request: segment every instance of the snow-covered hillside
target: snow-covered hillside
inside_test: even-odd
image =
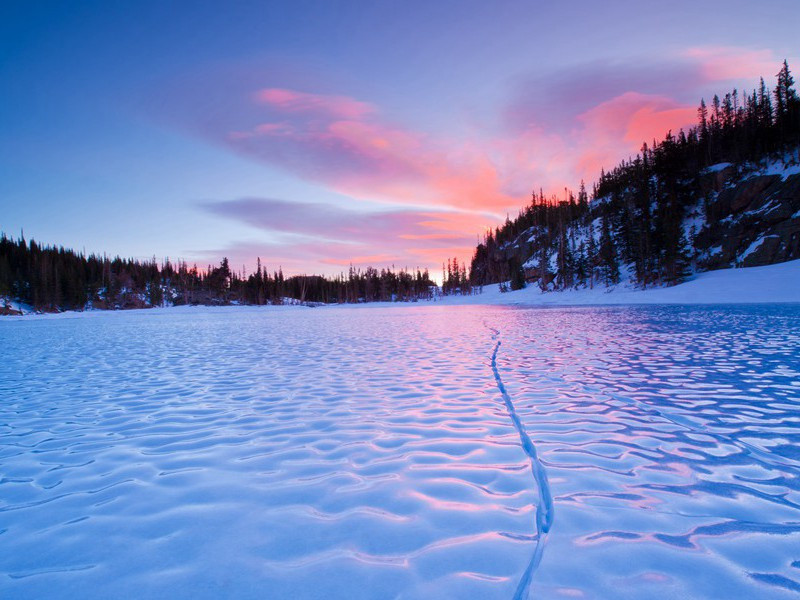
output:
[[[451,296],[439,300],[447,304],[505,304],[528,305],[609,305],[632,304],[716,304],[739,303],[800,303],[800,259],[769,266],[732,269],[725,269],[696,274],[691,280],[672,287],[656,287],[644,290],[635,288],[628,282],[609,288],[601,286],[590,289],[542,292],[537,286],[531,285],[521,290],[501,293],[497,285],[485,286],[482,294],[470,296]]]
[[[517,289],[524,279],[548,290],[564,290],[603,283],[610,286],[629,280],[641,287],[684,281],[695,274],[725,268],[762,266],[800,259],[800,149],[795,148],[754,161],[722,162],[700,169],[690,154],[658,168],[652,165],[663,153],[649,153],[619,167],[610,175],[606,175],[595,187],[590,202],[583,187],[577,196],[565,192],[564,198],[535,195],[530,205],[521,210],[518,217],[489,233],[476,249],[471,271],[473,283],[491,283],[506,279]]]

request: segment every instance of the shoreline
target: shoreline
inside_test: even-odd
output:
[[[267,305],[232,304],[219,306],[201,305],[187,305],[118,310],[90,309],[83,311],[67,311],[56,313],[25,312],[21,315],[2,315],[0,322],[12,322],[20,319],[83,318],[90,315],[137,312],[153,314],[180,311],[212,311],[238,309],[282,310],[346,308],[355,309],[361,308],[461,306],[467,305],[510,306],[525,308],[546,307],[676,305],[794,304],[800,302],[800,259],[768,266],[718,270],[700,273],[680,285],[668,287],[658,287],[642,290],[622,284],[609,288],[602,288],[541,292],[534,284],[518,291],[500,292],[498,285],[485,286],[483,293],[466,296],[446,296],[432,300],[422,300],[415,302],[375,302],[354,304],[304,305],[299,304]],[[15,302],[12,308],[21,308]]]

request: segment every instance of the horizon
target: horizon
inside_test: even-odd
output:
[[[771,90],[781,61],[798,64],[797,49],[774,40],[790,39],[800,26],[800,16],[791,2],[771,2],[758,6],[727,2],[704,7],[716,19],[712,25],[696,19],[697,7],[685,1],[668,9],[621,3],[599,10],[588,3],[567,8],[509,2],[494,8],[477,3],[451,3],[368,6],[310,2],[265,6],[246,2],[224,11],[205,5],[143,3],[127,11],[91,2],[76,7],[51,4],[4,6],[1,76],[12,83],[0,111],[0,196],[5,204],[0,229],[11,237],[22,229],[29,240],[96,254],[216,265],[225,255],[235,269],[254,270],[256,259],[287,274],[337,275],[352,266],[427,268],[436,279],[442,262],[451,257],[469,261],[477,237],[529,203],[531,191],[543,188],[548,195],[595,181],[600,172],[637,153],[643,142],[695,124],[699,99],[756,87],[762,75]]]

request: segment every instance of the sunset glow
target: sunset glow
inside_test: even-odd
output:
[[[336,273],[343,264],[437,268],[448,254],[468,260],[479,237],[527,204],[533,190],[560,195],[584,181],[590,187],[600,173],[667,133],[694,125],[699,98],[736,86],[751,89],[794,49],[773,42],[790,36],[760,37],[752,20],[767,19],[776,27],[794,31],[791,17],[774,20],[781,3],[750,15],[746,6],[724,32],[694,25],[690,3],[667,21],[655,19],[646,7],[626,12],[624,29],[615,9],[586,4],[581,17],[513,1],[487,18],[486,5],[458,3],[459,24],[452,24],[444,5],[404,10],[386,5],[362,11],[354,4],[335,16],[325,2],[307,9],[242,4],[220,21],[208,8],[192,15],[154,3],[137,7],[140,19],[89,3],[69,14],[19,5],[15,21],[6,19],[4,44],[13,51],[0,67],[4,80],[16,82],[0,113],[6,135],[2,143],[3,230],[121,255],[182,258],[204,264],[229,256],[232,263],[252,269],[256,258],[291,272]],[[191,51],[172,38],[171,31],[188,22],[209,48]],[[66,204],[92,215],[98,226],[88,233],[75,215],[60,214]],[[537,23],[568,23],[573,35],[564,41],[553,27],[531,27]],[[148,50],[139,54],[139,36],[148,27]],[[66,55],[49,50],[50,39],[62,41]],[[61,60],[72,63],[69,78],[61,70]],[[667,42],[671,30],[682,41]]]

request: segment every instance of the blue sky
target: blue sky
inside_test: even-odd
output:
[[[800,11],[795,2],[548,3],[532,2],[384,2],[158,2],[4,3],[0,9],[0,229],[51,243],[126,256],[183,258],[203,264],[228,255],[234,264],[252,265],[256,258],[291,271],[334,273],[351,262],[357,265],[435,266],[448,256],[467,257],[478,235],[526,202],[531,188],[556,191],[594,178],[599,170],[634,152],[644,140],[690,123],[698,98],[737,87],[753,88],[762,74],[770,85],[784,57],[796,64]]]

